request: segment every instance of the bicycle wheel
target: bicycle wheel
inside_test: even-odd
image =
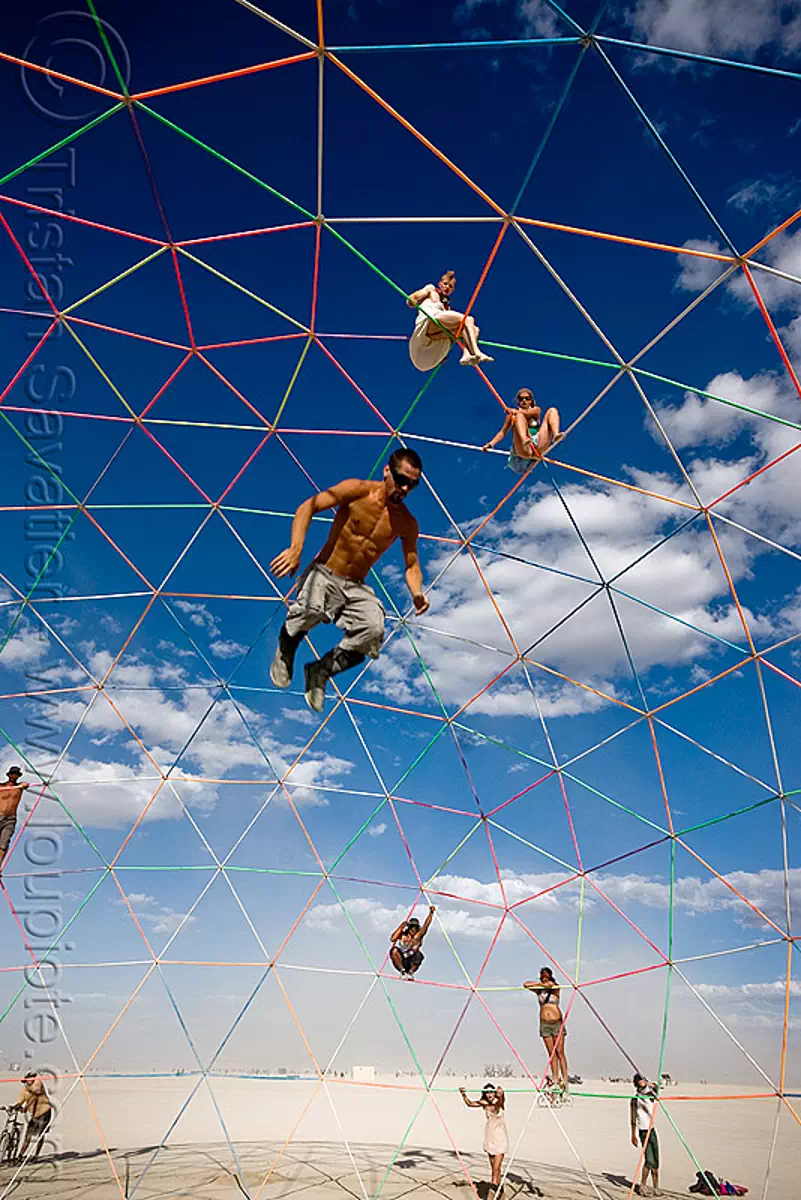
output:
[[[17,1161],[19,1145],[21,1136],[19,1127],[14,1127],[9,1133],[9,1162],[13,1163]]]
[[[14,1157],[13,1152],[10,1132],[4,1129],[0,1135],[0,1165],[5,1165],[11,1163]]]

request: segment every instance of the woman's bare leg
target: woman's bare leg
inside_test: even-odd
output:
[[[558,409],[552,406],[546,412],[542,421],[538,441],[538,449],[540,453],[544,453],[564,438],[560,431],[560,419]]]
[[[468,358],[474,359],[478,357],[479,352],[477,343],[475,322],[473,318],[469,316],[465,317],[461,333],[461,338],[464,344],[463,360]]]
[[[536,447],[532,451],[527,444],[530,439],[528,420],[522,411],[518,410],[514,414],[512,419],[513,439],[513,451],[519,457],[532,459],[540,454]]]
[[[463,350],[462,361],[468,358],[471,362],[473,353],[469,346],[469,335],[467,331],[467,323],[473,320],[469,317],[465,319],[461,313],[451,309],[438,314],[436,321],[429,320],[426,332],[430,338],[438,338],[449,336],[455,340],[457,333],[461,328],[460,336],[468,348]],[[462,329],[463,319],[465,323]]]
[[[484,353],[479,346],[479,335],[480,331],[473,318],[468,315],[465,319],[463,334],[464,339],[470,351],[471,358],[479,363],[490,362],[495,361],[492,357]],[[465,355],[461,361],[465,362]]]
[[[464,346],[461,362],[466,365],[472,365],[476,362],[494,361],[491,357],[482,353],[478,345],[478,329],[472,316],[463,314],[454,310],[448,310],[437,315],[436,322],[429,321],[427,331],[429,337],[447,336],[443,330],[456,339],[457,332]]]
[[[548,1066],[547,1073],[554,1077],[558,1069],[558,1063],[554,1052],[555,1040],[552,1036],[543,1036],[543,1040],[548,1057]]]
[[[564,1034],[560,1033],[556,1041],[555,1057],[557,1062],[557,1073],[561,1078],[564,1089],[567,1090],[568,1086],[568,1067],[564,1045]]]
[[[489,1157],[491,1169],[491,1183],[493,1187],[497,1188],[500,1182],[502,1170],[503,1154],[490,1154]]]

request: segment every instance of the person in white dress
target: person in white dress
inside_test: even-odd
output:
[[[489,1159],[491,1171],[491,1191],[495,1190],[495,1200],[500,1200],[504,1189],[499,1188],[502,1172],[503,1159],[508,1150],[508,1136],[505,1120],[505,1096],[502,1088],[488,1082],[484,1087],[478,1100],[470,1100],[464,1088],[458,1089],[466,1106],[473,1108],[483,1108],[486,1118],[483,1142],[483,1148]]]
[[[450,297],[454,291],[456,280],[455,272],[451,270],[444,274],[437,285],[429,284],[411,294],[407,299],[407,306],[418,309],[414,329],[409,342],[409,352],[413,364],[419,371],[426,372],[432,370],[445,359],[456,339],[457,332],[463,346],[461,365],[475,365],[494,361],[492,357],[482,352],[478,344],[479,329],[473,317],[450,309]]]

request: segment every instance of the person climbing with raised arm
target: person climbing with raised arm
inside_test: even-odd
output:
[[[424,372],[432,370],[444,360],[457,338],[464,344],[460,365],[476,365],[495,361],[492,357],[482,352],[478,344],[479,330],[473,317],[450,309],[450,298],[455,288],[456,278],[454,271],[448,270],[441,278],[437,285],[429,284],[411,294],[407,299],[407,306],[418,309],[413,332],[409,342],[409,352],[413,365],[419,370]]]
[[[372,588],[364,582],[368,573],[393,542],[400,538],[405,564],[405,580],[418,616],[428,611],[417,547],[419,530],[417,522],[405,505],[405,499],[421,480],[422,462],[415,450],[402,448],[392,453],[379,481],[348,479],[304,501],[295,512],[290,546],[271,561],[271,571],[279,578],[296,574],[308,530],[314,514],[333,508],[337,510],[326,543],[303,573],[294,602],[290,604],[270,670],[271,681],[278,688],[288,688],[292,678],[296,651],[306,633],[320,623],[334,623],[346,633],[339,644],[317,661],[305,664],[305,702],[318,714],[323,709],[327,680],[362,663],[366,657],[378,658],[383,640],[385,613]]]
[[[535,462],[551,448],[563,440],[565,435],[560,431],[560,416],[557,408],[551,406],[543,417],[530,389],[521,387],[515,398],[518,408],[508,410],[503,426],[495,436],[481,448],[485,452],[501,443],[511,428],[513,440],[507,463],[509,468],[519,475],[526,474]]]
[[[413,917],[401,923],[390,936],[391,943],[390,960],[400,974],[401,978],[412,981],[424,959],[421,946],[432,922],[436,906],[430,906],[428,915],[422,925],[417,918]]]
[[[0,785],[0,877],[2,873],[2,868],[5,857],[16,826],[17,812],[24,791],[29,787],[28,783],[19,783],[23,771],[17,766],[12,766],[7,771],[7,780]]]

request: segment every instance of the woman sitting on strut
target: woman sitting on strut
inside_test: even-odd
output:
[[[535,403],[531,389],[521,387],[516,396],[517,408],[508,410],[502,429],[481,449],[488,451],[502,441],[511,428],[513,441],[507,462],[508,467],[516,473],[522,475],[526,474],[537,460],[551,448],[563,440],[565,435],[560,431],[560,418],[558,408],[549,407],[543,419],[540,407]]]
[[[467,316],[450,308],[450,297],[454,291],[456,279],[455,273],[451,270],[444,274],[437,285],[429,284],[408,296],[407,306],[418,309],[414,329],[409,342],[409,351],[412,362],[417,369],[424,372],[430,371],[443,361],[457,338],[464,344],[460,365],[475,365],[495,361],[492,357],[482,352],[478,343],[479,329],[471,315]]]

